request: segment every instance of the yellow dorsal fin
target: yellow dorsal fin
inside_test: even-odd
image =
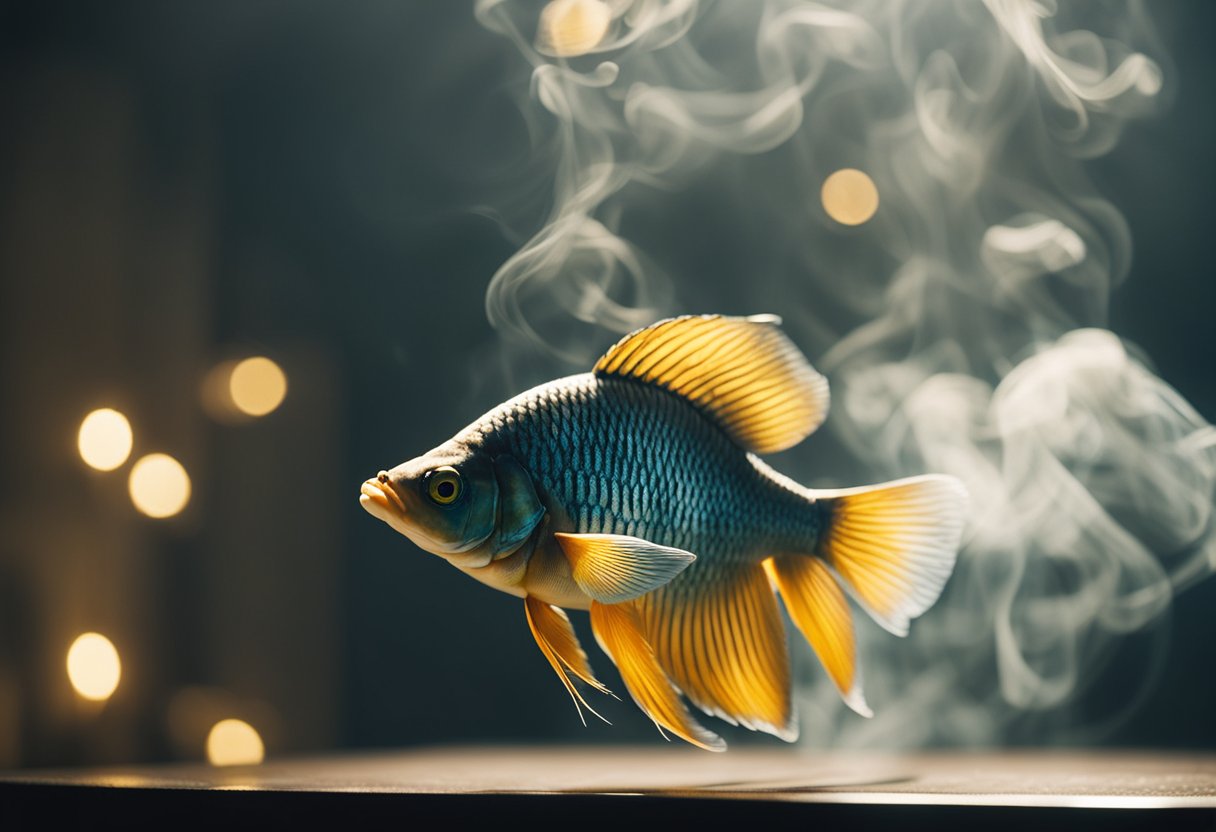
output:
[[[658,662],[651,646],[643,634],[633,602],[610,605],[592,601],[590,612],[592,628],[600,645],[616,664],[626,685],[637,704],[658,726],[703,749],[722,752],[727,746],[722,739],[699,724],[690,714]]]
[[[825,564],[817,558],[804,555],[788,555],[768,559],[764,563],[766,571],[779,590],[794,623],[810,644],[846,703],[861,716],[871,717],[872,713],[865,701],[861,688],[852,618],[845,595]]]
[[[713,315],[680,317],[664,320],[626,336],[609,350],[593,367],[597,376],[628,378],[653,384],[689,400],[725,429],[741,447],[759,454],[785,450],[801,441],[822,423],[829,409],[828,381],[813,369],[801,352],[779,329],[780,319],[774,316],[728,317]]]
[[[555,537],[571,565],[573,579],[588,596],[603,603],[611,604],[633,599],[666,584],[696,559],[695,555],[686,551],[656,544],[634,537],[620,535],[555,533]]]
[[[583,718],[580,706],[606,722],[608,721],[588,704],[569,678],[567,669],[584,682],[602,693],[614,696],[611,691],[596,679],[569,620],[564,611],[529,595],[525,599],[525,609],[529,626],[538,646],[557,674],[574,701],[581,720]]]
[[[688,698],[706,713],[755,730],[761,730],[791,742],[797,735],[790,704],[790,679],[785,631],[773,591],[762,567],[757,564],[687,574],[678,582],[637,600],[646,633],[662,667]]]

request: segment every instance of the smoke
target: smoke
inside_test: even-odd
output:
[[[754,283],[745,312],[777,311],[833,384],[833,411],[826,429],[877,479],[937,470],[959,476],[971,491],[973,514],[965,549],[943,600],[902,641],[863,626],[862,665],[875,720],[849,717],[822,673],[801,682],[804,738],[820,744],[975,744],[1001,741],[1026,714],[1058,713],[1099,670],[1117,636],[1142,629],[1162,615],[1177,592],[1215,571],[1216,430],[1150,369],[1149,361],[1105,327],[1109,298],[1128,270],[1132,241],[1121,215],[1088,182],[1082,162],[1114,148],[1128,120],[1155,113],[1168,89],[1150,24],[1139,3],[1087,3],[1060,9],[1051,0],[786,2],[698,4],[692,0],[555,0],[546,7],[510,0],[477,0],[475,12],[482,25],[511,39],[532,67],[531,108],[544,108],[555,174],[552,207],[542,227],[494,276],[485,299],[490,319],[511,346],[586,369],[609,333],[622,333],[673,312],[696,291],[663,271],[620,233],[623,221],[648,200],[753,157],[746,174],[731,177],[731,203],[767,232],[752,257],[753,273],[779,276]],[[878,187],[881,209],[865,226],[845,229],[830,218],[815,198],[826,175],[843,166],[863,169]]]

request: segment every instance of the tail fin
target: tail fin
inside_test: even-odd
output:
[[[795,624],[810,643],[847,704],[862,716],[872,715],[862,695],[852,620],[838,578],[871,616],[886,629],[899,636],[907,635],[910,620],[924,613],[935,603],[952,572],[965,520],[967,493],[961,482],[950,476],[928,475],[872,486],[814,493],[824,530],[811,558],[803,554],[781,554],[765,561],[765,569],[778,589]]]
[[[967,501],[967,490],[957,478],[943,475],[926,475],[872,486],[814,493],[826,523],[815,553],[832,567],[864,609],[883,627],[897,636],[906,636],[911,619],[923,614],[936,602],[953,570],[965,520]]]

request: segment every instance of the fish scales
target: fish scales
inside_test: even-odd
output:
[[[806,511],[806,498],[768,476],[756,459],[740,449],[720,429],[686,401],[660,389],[625,380],[600,379],[588,374],[558,380],[533,390],[486,415],[468,429],[463,440],[492,454],[513,454],[535,475],[540,492],[574,521],[573,532],[581,534],[629,534],[664,545],[698,553],[698,558],[676,582],[694,581],[716,562],[754,563],[779,552],[812,548],[819,530],[819,514]],[[619,448],[635,448],[635,453],[613,453]]]

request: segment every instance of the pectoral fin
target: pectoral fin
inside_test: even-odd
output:
[[[591,598],[603,604],[613,604],[631,600],[665,585],[694,561],[696,556],[686,551],[656,544],[638,538],[619,535],[555,533],[555,537],[571,565],[573,581]]]

